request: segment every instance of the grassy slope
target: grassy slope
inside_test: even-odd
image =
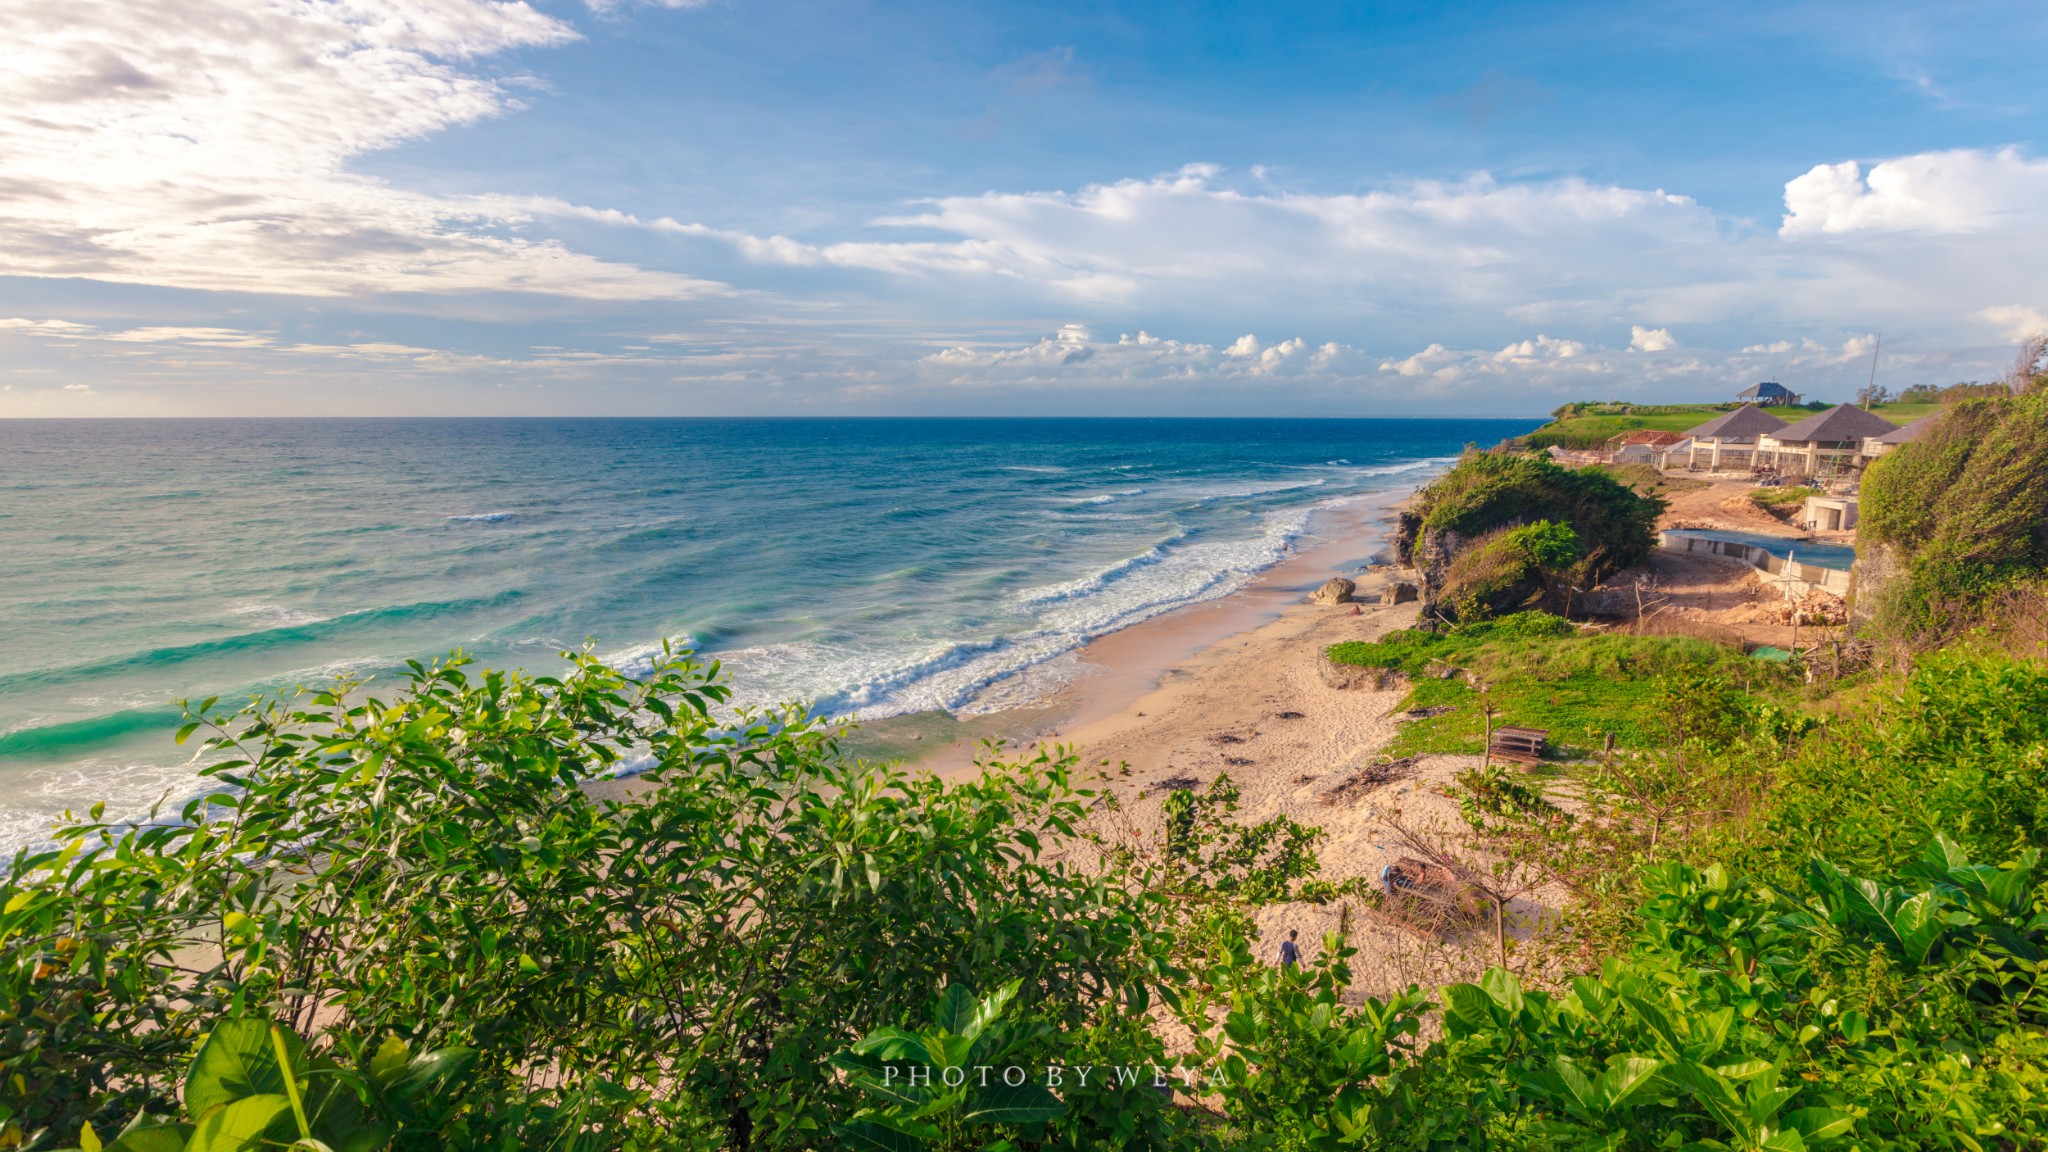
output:
[[[1567,757],[1599,748],[1604,733],[1614,732],[1618,747],[1641,750],[1659,745],[1666,733],[1665,676],[1718,672],[1735,684],[1768,679],[1779,672],[1705,640],[1601,633],[1544,634],[1519,627],[1517,621],[1555,620],[1532,613],[1446,635],[1402,631],[1376,643],[1350,642],[1331,647],[1333,662],[1401,670],[1414,685],[1402,709],[1450,708],[1441,715],[1403,722],[1388,754],[1480,753],[1487,703],[1495,709],[1494,724],[1548,729],[1550,744]],[[1437,677],[1447,667],[1463,673],[1452,680]]]
[[[1727,405],[1715,404],[1692,405],[1669,405],[1634,410],[1626,414],[1592,413],[1554,421],[1530,433],[1526,439],[1533,447],[1544,448],[1554,445],[1577,449],[1603,448],[1608,439],[1627,431],[1644,430],[1684,432],[1728,410]],[[1874,409],[1875,413],[1896,424],[1903,425],[1939,410],[1940,404],[1887,404]],[[1813,412],[1803,408],[1779,412],[1789,422],[1804,418]]]

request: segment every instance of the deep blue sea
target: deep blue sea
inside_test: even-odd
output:
[[[403,660],[464,648],[488,664],[551,668],[560,649],[588,643],[629,669],[666,636],[723,657],[743,700],[805,699],[831,714],[985,710],[1026,701],[1032,670],[1102,633],[1235,588],[1283,556],[1316,507],[1418,484],[1469,441],[1489,444],[1533,426],[1528,420],[482,420],[0,421],[0,849],[40,840],[53,813],[103,798],[119,814],[190,787],[192,769],[170,740],[178,696],[243,696],[346,675],[392,678]]]

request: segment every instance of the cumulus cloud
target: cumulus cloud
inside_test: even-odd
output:
[[[2005,339],[2017,342],[2042,333],[2048,333],[2048,311],[2038,308],[2014,304],[1987,307],[1975,313],[1975,317],[1994,327]]]
[[[1866,176],[1856,161],[1819,165],[1785,185],[1786,212],[1780,231],[1786,237],[1881,232],[1969,233],[2020,226],[2038,226],[2048,203],[2048,161],[2029,161],[2012,147],[1995,152],[1959,150],[1918,154],[1876,163]]]
[[[614,299],[678,297],[706,289],[686,278],[601,262],[546,238],[527,238],[485,207],[414,193],[345,171],[353,157],[499,113],[514,105],[504,85],[481,72],[482,61],[510,50],[561,44],[576,36],[570,27],[517,0],[90,0],[54,5],[27,0],[0,0],[11,42],[0,84],[0,274],[81,277],[186,287],[316,295],[392,292],[532,291]]]
[[[2048,263],[2048,165],[2008,151],[1943,152],[1862,164],[1823,164],[1787,182],[1785,223],[1773,232],[1719,215],[1685,195],[1569,179],[1505,183],[1483,173],[1458,181],[1409,181],[1361,194],[1283,191],[1262,180],[1241,187],[1213,164],[1068,191],[1002,192],[940,198],[873,222],[881,237],[843,240],[752,234],[673,220],[627,221],[600,210],[533,204],[532,211],[610,220],[724,244],[787,291],[807,278],[865,272],[888,284],[888,298],[943,311],[971,292],[977,308],[1070,308],[1131,323],[1311,322],[1374,344],[1424,334],[1542,329],[1587,332],[1627,325],[1635,351],[1669,353],[1679,349],[1674,328],[1755,344],[1754,329],[1765,324],[1828,331],[1875,324],[1962,339],[1981,327],[1970,314],[2034,292],[2033,269]]]
[[[1687,197],[1566,180],[1535,184],[1502,184],[1483,174],[1458,182],[1413,182],[1387,191],[1341,195],[1244,191],[1230,186],[1215,165],[1191,165],[1160,177],[1088,186],[1074,192],[992,193],[936,199],[914,214],[883,218],[877,225],[945,234],[955,239],[806,242],[783,236],[733,238],[742,255],[760,263],[867,270],[902,277],[963,277],[1030,283],[1073,301],[1127,304],[1165,301],[1197,293],[1210,300],[1258,295],[1284,284],[1290,302],[1330,291],[1348,305],[1364,294],[1377,305],[1416,308],[1457,303],[1502,306],[1554,295],[1574,296],[1617,275],[1640,284],[1677,278],[1683,249],[1714,244],[1718,229],[1712,214]]]
[[[1631,331],[1630,349],[1643,352],[1659,352],[1668,351],[1678,347],[1678,342],[1667,329],[1657,328],[1649,328],[1639,325],[1633,325]]]

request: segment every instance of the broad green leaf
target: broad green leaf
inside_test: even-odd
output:
[[[1852,1010],[1842,1014],[1838,1022],[1838,1026],[1843,1036],[1852,1043],[1859,1043],[1868,1035],[1868,1019],[1860,1012]]]
[[[216,1024],[200,1047],[185,1080],[185,1103],[188,1116],[202,1116],[216,1107],[244,1097],[275,1094],[283,1099],[284,1081],[271,1040],[269,1025],[261,1020],[242,1018],[223,1020]],[[295,1063],[302,1058],[303,1044],[295,1034],[285,1033],[286,1049]]]
[[[395,1099],[408,1103],[440,1089],[448,1080],[461,1076],[476,1062],[477,1054],[474,1050],[462,1047],[450,1047],[427,1052],[411,1060],[402,1073],[385,1090]]]
[[[1762,1059],[1751,1059],[1717,1066],[1713,1069],[1717,1074],[1731,1081],[1744,1081],[1772,1070],[1774,1066],[1770,1061]]]
[[[121,1134],[109,1147],[110,1152],[181,1152],[187,1145],[194,1126],[188,1124],[166,1124],[134,1127]]]
[[[939,996],[933,1010],[933,1023],[945,1032],[959,1034],[967,1032],[974,1018],[978,1004],[972,992],[963,985],[956,983],[947,986]]]
[[[1051,1120],[1063,1114],[1067,1107],[1045,1087],[1029,1082],[1015,1086],[996,1084],[978,1089],[971,1095],[962,1113],[964,1119],[987,1123],[1033,1123]]]
[[[1446,1008],[1450,1015],[1474,1030],[1494,1030],[1497,1026],[1493,1010],[1495,1001],[1481,987],[1466,982],[1446,986],[1443,990]]]
[[[1986,884],[1985,896],[1989,901],[2010,915],[2017,915],[2025,912],[2034,874],[2030,868],[2016,867],[2002,870]]]
[[[1916,966],[1925,962],[1934,944],[1944,929],[1939,898],[1933,892],[1923,892],[1901,903],[1891,918],[1894,932],[1906,961]]]
[[[1752,1128],[1746,1107],[1737,1094],[1733,1085],[1712,1070],[1691,1062],[1682,1062],[1672,1066],[1669,1072],[1671,1079],[1679,1085],[1719,1123],[1731,1133],[1745,1136]]]
[[[1848,1133],[1854,1126],[1856,1117],[1851,1113],[1823,1107],[1811,1107],[1793,1111],[1786,1116],[1786,1122],[1810,1140],[1825,1140]]]
[[[410,1049],[408,1042],[394,1033],[386,1036],[380,1044],[368,1064],[368,1072],[371,1079],[380,1086],[387,1084],[402,1072],[408,1064]]]
[[[252,1152],[267,1143],[278,1144],[290,1142],[296,1134],[288,1099],[282,1095],[263,1094],[242,1097],[214,1109],[199,1118],[185,1152]]]
[[[1624,1054],[1611,1057],[1608,1070],[1602,1075],[1600,1084],[1605,1106],[1611,1110],[1622,1107],[1640,1091],[1655,1081],[1659,1072],[1665,1067],[1664,1062],[1647,1056]]]
[[[1552,1058],[1552,1067],[1566,1090],[1588,1116],[1600,1116],[1606,1111],[1603,1095],[1593,1079],[1587,1076],[1570,1057],[1559,1056]]]
[[[1970,868],[1971,864],[1966,851],[1944,833],[1938,833],[1922,852],[1922,860],[1934,870],[1945,874]]]
[[[934,1063],[933,1059],[918,1036],[895,1026],[885,1026],[875,1030],[854,1045],[852,1051],[862,1054],[871,1054],[886,1060],[925,1064]]]
[[[1798,1130],[1787,1129],[1774,1133],[1756,1146],[1763,1152],[1806,1152],[1806,1144]]]
[[[1000,1019],[1021,988],[1021,980],[1013,980],[978,1002],[972,1021],[963,1033],[975,1038]]]
[[[867,1120],[856,1120],[849,1123],[833,1125],[832,1131],[841,1141],[844,1147],[869,1152],[922,1152],[926,1145],[924,1141]]]
[[[1663,1054],[1668,1059],[1680,1059],[1684,1052],[1668,1016],[1656,1005],[1637,996],[1626,996],[1621,999],[1629,1012],[1654,1034],[1665,1050]]]
[[[1493,1001],[1508,1013],[1510,1019],[1519,1014],[1526,1003],[1519,981],[1513,974],[1497,967],[1484,973],[1478,983]]]

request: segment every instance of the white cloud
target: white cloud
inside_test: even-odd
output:
[[[12,318],[0,318],[0,331],[14,331],[29,332],[50,336],[81,335],[92,331],[91,326],[58,319],[33,320],[16,317]]]
[[[1678,348],[1678,342],[1666,328],[1650,328],[1640,325],[1634,325],[1631,329],[1631,337],[1630,348],[1635,351],[1648,352],[1661,352]]]
[[[9,38],[0,90],[0,275],[71,276],[197,288],[319,295],[389,292],[531,291],[616,299],[677,297],[705,290],[697,281],[594,260],[549,239],[524,237],[486,207],[409,192],[345,170],[356,156],[496,114],[514,105],[503,85],[478,71],[481,60],[515,49],[562,44],[576,35],[567,25],[514,0],[89,0],[62,4],[0,0]]]
[[[807,243],[784,236],[731,238],[743,256],[758,263],[868,270],[900,277],[970,278],[1031,284],[1068,300],[1126,305],[1159,304],[1197,296],[1212,302],[1278,293],[1290,303],[1323,296],[1326,304],[1348,306],[1364,294],[1380,306],[1416,309],[1454,304],[1505,306],[1552,294],[1580,295],[1585,284],[1616,276],[1648,284],[1677,278],[1678,253],[1718,240],[1714,216],[1686,197],[1565,180],[1536,184],[1502,184],[1483,174],[1458,183],[1416,182],[1391,190],[1354,195],[1247,192],[1228,186],[1214,165],[1191,165],[1165,176],[1086,187],[1077,192],[998,193],[934,200],[921,213],[879,219],[878,226],[934,231],[957,239]]]
[[[2023,305],[2009,304],[1984,308],[1972,315],[1994,327],[2005,339],[2017,342],[2042,333],[2048,333],[2048,311]]]
[[[1786,214],[1779,232],[1788,237],[1869,232],[1965,233],[2038,225],[2048,205],[2048,161],[2028,161],[2013,147],[1994,153],[1971,150],[1922,153],[1873,164],[1867,176],[1856,161],[1819,165],[1785,185]]]

